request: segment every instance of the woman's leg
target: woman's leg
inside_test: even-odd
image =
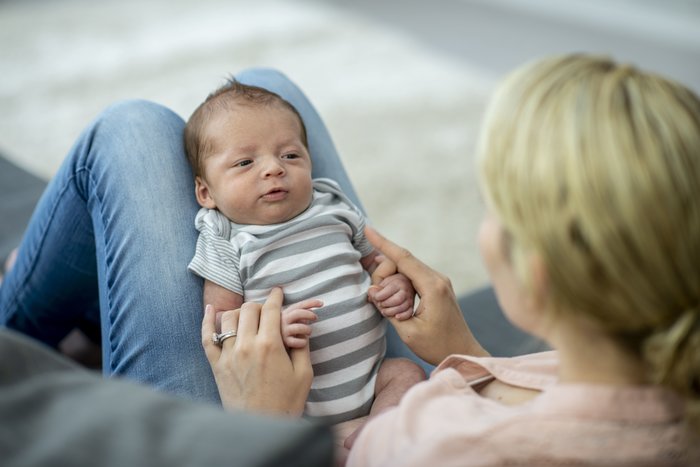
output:
[[[200,342],[202,299],[201,281],[188,273],[186,267],[194,251],[196,236],[193,220],[198,208],[194,198],[192,176],[185,157],[182,141],[183,119],[163,107],[145,101],[130,101],[113,106],[97,118],[80,137],[40,200],[21,245],[16,266],[11,270],[0,290],[1,320],[9,326],[54,346],[73,327],[78,319],[99,303],[102,332],[104,372],[128,377],[192,399],[218,401],[217,391]]]

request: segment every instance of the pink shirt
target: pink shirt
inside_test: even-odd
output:
[[[586,384],[558,384],[556,378],[558,359],[554,351],[514,358],[479,358],[463,356],[451,356],[441,363],[429,380],[413,387],[404,397],[399,406],[379,416],[366,425],[350,453],[348,466],[424,466],[428,467],[518,465],[538,466],[565,465],[663,466],[700,465],[700,437],[683,426],[683,400],[674,393],[661,387],[645,386],[620,387]],[[544,391],[531,401],[517,406],[507,406],[478,395],[471,386],[493,377],[512,385]]]

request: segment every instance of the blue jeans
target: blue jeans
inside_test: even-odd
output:
[[[202,309],[202,281],[187,271],[198,236],[193,222],[199,207],[195,199],[193,177],[183,150],[183,119],[168,109],[147,101],[127,101],[108,108],[83,132],[39,201],[19,250],[18,261],[0,287],[0,323],[54,346],[85,316],[101,323],[104,374],[123,376],[193,400],[219,402],[218,393],[200,341]],[[361,208],[360,202],[349,180],[323,121],[303,93],[281,73],[270,69],[251,69],[236,76],[240,81],[271,89],[297,107],[307,128],[314,177],[332,177]],[[411,355],[393,332],[389,335],[388,356]]]

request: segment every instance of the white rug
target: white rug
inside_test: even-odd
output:
[[[25,0],[0,2],[0,149],[19,165],[48,180],[82,128],[107,105],[119,99],[144,98],[163,103],[187,118],[196,105],[230,73],[254,65],[273,66],[285,72],[303,88],[322,114],[374,224],[390,238],[412,250],[421,259],[449,276],[459,293],[484,283],[486,277],[477,252],[476,233],[482,210],[473,169],[473,148],[479,121],[494,79],[485,72],[441,56],[398,32],[338,10],[303,1],[226,1],[206,0],[108,1],[66,0],[59,2]]]

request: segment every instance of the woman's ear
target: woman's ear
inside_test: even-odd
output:
[[[216,204],[214,200],[211,196],[210,190],[207,183],[200,176],[196,176],[195,181],[195,193],[197,201],[199,205],[205,208],[212,209],[216,209]]]

